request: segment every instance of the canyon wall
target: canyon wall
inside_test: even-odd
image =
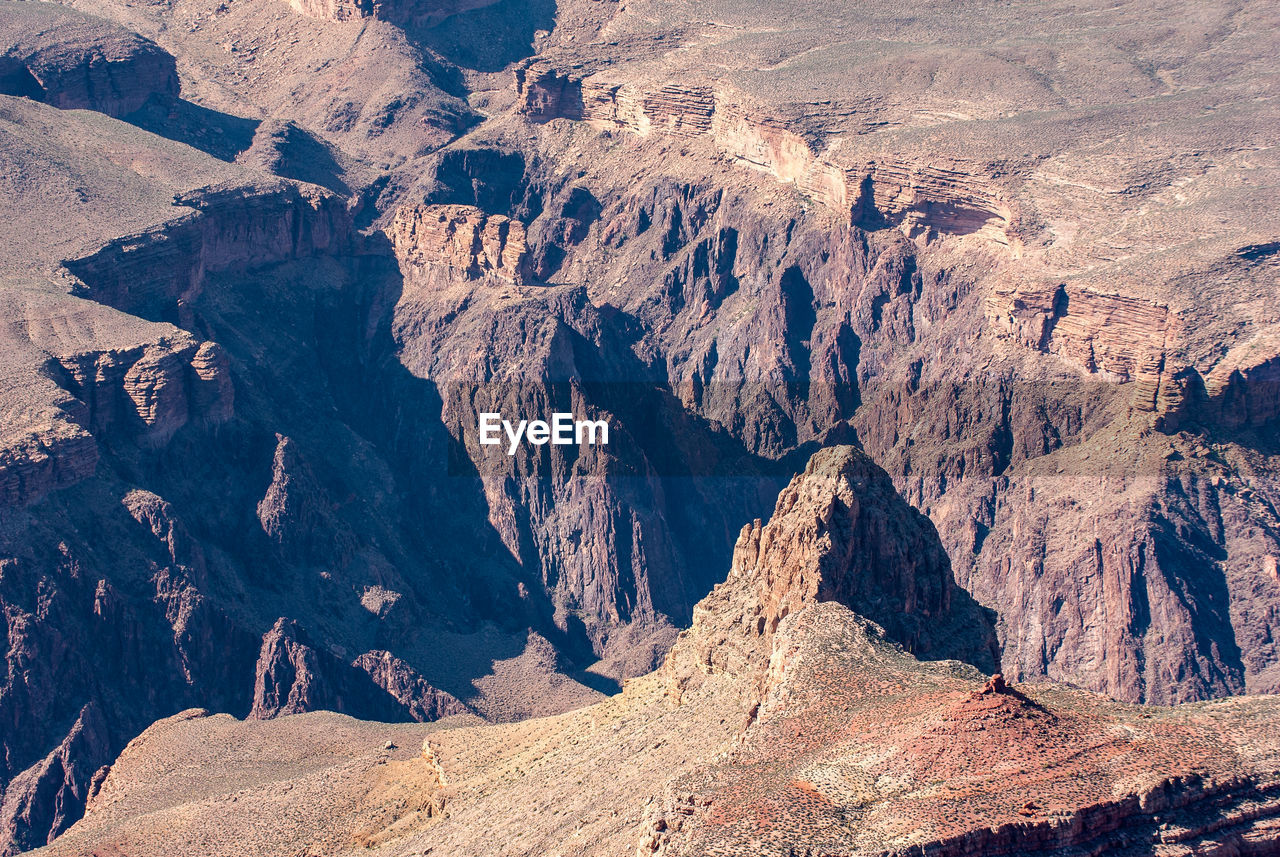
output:
[[[556,278],[588,283],[589,295],[637,333],[630,350],[643,355],[681,404],[764,459],[790,463],[796,449],[853,436],[888,471],[906,498],[935,523],[961,584],[996,613],[1006,673],[1019,678],[1045,675],[1135,701],[1171,702],[1273,687],[1275,614],[1266,606],[1273,584],[1266,573],[1274,515],[1264,502],[1239,502],[1257,470],[1252,449],[1223,437],[1215,452],[1228,462],[1213,480],[1188,483],[1184,468],[1204,468],[1207,454],[1181,427],[1217,433],[1231,427],[1213,416],[1224,393],[1197,393],[1174,358],[1183,322],[1160,302],[1075,286],[1006,288],[1004,247],[915,241],[892,229],[867,230],[817,210],[764,205],[743,185],[663,179],[658,151],[639,133],[600,141],[652,166],[650,186],[615,186],[604,171],[567,179],[526,175],[549,188],[526,232],[531,256],[558,259]],[[567,230],[558,225],[569,195],[597,200],[587,229]],[[1253,370],[1259,403],[1267,401],[1267,371]]]
[[[0,849],[12,854],[44,844],[77,820],[100,772],[129,740],[157,717],[191,705],[265,717],[322,706],[385,720],[433,719],[469,709],[439,681],[464,694],[468,679],[439,671],[433,641],[407,641],[405,628],[476,630],[469,603],[484,604],[482,576],[449,588],[456,553],[429,539],[407,548],[423,527],[387,486],[391,468],[352,428],[347,389],[371,389],[369,363],[377,364],[380,311],[398,278],[374,266],[362,272],[343,202],[312,188],[214,188],[185,199],[199,211],[69,262],[76,298],[35,277],[27,288],[7,288],[0,337],[12,359],[5,367],[0,572],[9,677],[0,696],[0,718],[17,725],[3,735]],[[522,622],[520,607],[498,611],[504,622]],[[505,597],[518,604],[515,580],[500,585]],[[422,620],[425,604],[452,620]],[[505,570],[499,559],[488,574],[500,581]],[[369,328],[350,322],[363,312]]]
[[[1189,324],[1163,300],[1108,292],[1075,279],[1008,286],[1020,250],[1020,211],[991,164],[954,158],[864,157],[724,85],[624,78],[536,61],[516,67],[515,112],[495,93],[483,124],[437,153],[443,131],[399,99],[428,88],[425,71],[366,111],[349,89],[324,90],[309,126],[372,138],[401,121],[403,149],[343,175],[338,156],[296,126],[264,125],[252,163],[282,172],[305,162],[337,192],[263,178],[176,195],[173,221],[98,245],[25,290],[56,295],[57,313],[8,307],[0,490],[0,588],[10,649],[1,720],[21,725],[5,745],[3,832],[10,852],[38,844],[73,822],[104,763],[151,720],[192,704],[262,719],[324,706],[385,719],[428,719],[471,711],[492,718],[570,705],[603,690],[660,662],[681,624],[730,633],[694,610],[736,548],[735,583],[715,597],[755,599],[727,621],[746,644],[785,642],[803,610],[853,604],[922,657],[957,655],[993,668],[988,620],[1008,679],[1055,678],[1130,701],[1177,702],[1280,687],[1274,431],[1279,410],[1274,342],[1241,342],[1201,371],[1170,360]],[[164,57],[139,42],[117,64],[76,53],[59,79],[9,55],[0,67],[4,91],[117,113],[175,94]],[[560,409],[611,423],[610,448],[481,448],[474,431],[484,409],[535,418]],[[297,7],[383,55],[370,15],[426,22],[470,4],[407,8],[307,3]],[[788,491],[778,527],[749,525],[816,449],[857,442],[876,463],[844,450]],[[686,659],[687,676],[706,675],[731,655],[704,647]],[[282,64],[239,92],[265,116],[276,111],[248,97],[290,78]],[[471,118],[459,101],[446,135],[462,134]],[[442,65],[441,79],[461,90],[469,77]],[[345,182],[378,175],[347,199]],[[335,60],[333,75],[368,81]]]
[[[11,376],[3,386],[6,401],[5,442],[0,457],[0,506],[22,506],[38,501],[50,491],[93,476],[99,458],[95,436],[109,433],[148,446],[160,446],[188,422],[211,425],[227,421],[234,412],[234,394],[225,351],[215,343],[205,342],[165,324],[140,325],[111,310],[86,301],[66,301],[35,291],[6,299],[7,311],[0,335],[12,359],[10,372],[32,374],[39,382],[33,390],[30,381]]]
[[[838,140],[815,152],[814,144],[738,94],[710,87],[667,83],[648,88],[640,84],[610,82],[601,75],[573,76],[536,60],[515,70],[517,92],[522,112],[536,122],[562,118],[587,122],[598,128],[620,130],[641,136],[705,137],[729,160],[764,172],[781,182],[787,183],[840,218],[874,229],[887,221],[912,236],[976,234],[1008,246],[1015,212],[980,170],[959,163],[949,167],[886,159],[849,164],[840,154]]]
[[[272,264],[313,256],[350,254],[353,240],[351,217],[341,198],[315,187],[284,182],[257,187],[233,186],[206,188],[175,198],[174,205],[196,210],[192,213],[137,235],[124,236],[65,264],[69,271],[88,285],[80,293],[98,302],[146,319],[170,321],[186,327],[190,322],[184,308],[198,297],[209,274]]]
[[[439,277],[446,281],[453,277],[476,279],[491,277],[519,285],[530,277],[525,225],[502,215],[488,215],[476,207],[449,205],[405,207],[398,212],[387,232],[406,277],[411,279]]]

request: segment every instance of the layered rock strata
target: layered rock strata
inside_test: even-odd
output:
[[[476,207],[452,205],[420,205],[400,209],[387,231],[406,278],[431,280],[434,273],[437,280],[459,277],[465,279],[491,278],[521,285],[528,279],[530,262],[524,224],[501,215],[488,215]]]
[[[210,425],[227,421],[234,412],[234,393],[227,356],[218,344],[201,341],[168,325],[144,325],[141,331],[122,329],[123,317],[106,308],[83,301],[65,301],[34,290],[8,304],[10,321],[0,333],[13,358],[12,373],[35,373],[44,383],[53,408],[33,409],[22,378],[10,377],[6,396],[14,406],[6,418],[4,451],[0,455],[0,505],[17,506],[34,503],[51,491],[92,476],[99,459],[95,435],[125,436],[150,446],[161,445],[188,422]]]
[[[1036,289],[996,290],[988,297],[987,312],[991,322],[1022,345],[1057,356],[1087,373],[1118,383],[1134,382],[1134,402],[1143,411],[1168,410],[1169,402],[1159,400],[1161,385],[1170,383],[1175,370],[1165,365],[1178,331],[1179,320],[1166,306],[1139,298],[1099,293],[1090,289],[1064,285]]]
[[[65,261],[66,268],[84,283],[91,284],[82,292],[91,299],[144,318],[190,325],[190,317],[184,309],[199,296],[208,275],[275,264],[308,257],[349,253],[352,247],[351,217],[341,199],[316,187],[281,182],[257,187],[239,185],[205,188],[176,197],[173,204],[196,211],[147,231],[115,239],[80,257]]]
[[[1014,210],[979,173],[958,163],[952,168],[890,160],[850,164],[839,153],[838,140],[815,152],[813,144],[736,93],[705,86],[657,85],[651,91],[633,83],[613,83],[599,75],[573,76],[536,61],[516,70],[516,88],[523,112],[538,122],[561,118],[584,121],[603,129],[618,129],[641,136],[706,137],[730,161],[764,171],[777,180],[792,185],[840,217],[870,227],[889,221],[910,235],[978,234],[1009,246]]]

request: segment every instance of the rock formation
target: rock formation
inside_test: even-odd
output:
[[[911,802],[889,786],[907,774],[964,780],[960,761],[928,763],[943,730],[1010,723],[1042,726],[1065,746],[1129,758],[1157,741],[1130,708],[1032,686],[1043,679],[1103,692],[1125,702],[1181,703],[1280,688],[1275,159],[1271,11],[1260,2],[1200,4],[1193,19],[1092,0],[1054,15],[1017,4],[0,2],[0,609],[9,665],[0,680],[0,851],[31,848],[71,825],[98,788],[105,808],[128,780],[106,783],[100,770],[150,723],[182,744],[186,730],[234,730],[230,717],[285,716],[254,736],[296,735],[316,705],[404,721],[466,714],[501,722],[594,701],[658,665],[733,556],[744,526],[812,459],[776,525],[750,527],[736,549],[735,573],[672,660],[684,683],[672,691],[669,673],[592,712],[565,718],[609,740],[583,748],[572,780],[550,761],[536,794],[572,784],[585,836],[630,851],[641,836],[638,805],[622,803],[597,813],[590,796],[622,787],[653,799],[648,845],[696,852],[727,818],[726,844],[773,815],[805,832],[798,849],[831,850],[805,820],[826,800],[859,819],[860,796]],[[1128,766],[1065,765],[1044,787],[1073,816],[1056,827],[1034,815],[1051,804],[984,803],[982,823],[929,823],[909,842],[873,832],[867,850],[1078,847],[1097,850],[1079,831],[1131,821],[1146,844],[1157,811],[1166,834],[1247,851],[1253,814],[1271,799],[1262,751],[1236,739],[1266,703],[1230,701],[1196,709],[1235,723],[1222,733],[1175,715],[1171,731],[1198,749],[1207,740],[1231,749],[1225,756],[1152,757],[1168,784]],[[378,845],[400,836],[396,824],[445,823],[441,837],[464,853],[472,831],[492,821],[513,848],[551,801],[529,800],[498,787],[533,764],[546,725],[475,728],[442,741],[433,768],[372,776],[386,802],[344,804],[356,819],[315,850]],[[755,738],[795,749],[788,669],[836,652],[876,650],[895,666],[847,706],[906,687],[897,711],[922,731],[887,738],[903,766],[880,759],[837,774],[755,766],[752,743],[742,770],[781,790],[735,804],[733,773],[707,760]],[[549,410],[609,421],[608,447],[525,447],[510,455],[476,442],[478,413],[538,418]],[[847,606],[882,626],[885,636],[925,659],[956,655],[1000,672],[1014,692],[978,695],[986,678],[893,653]],[[830,672],[794,673],[837,687],[864,662],[835,658]],[[287,812],[290,798],[231,802]],[[856,560],[869,544],[886,554],[875,563]]]
[[[178,96],[179,84],[174,58],[153,42],[103,19],[78,14],[57,4],[36,4],[7,0],[0,14],[0,94],[23,97],[65,109],[88,109],[119,117],[138,111],[149,99],[172,101]]]
[[[558,852],[653,855],[842,853],[1038,854],[1209,851],[1268,853],[1276,847],[1280,799],[1273,720],[1277,700],[1261,697],[1163,709],[1121,705],[1079,690],[1012,683],[953,661],[921,662],[887,639],[883,628],[851,611],[840,599],[862,601],[901,626],[909,618],[954,619],[955,608],[922,591],[909,606],[902,596],[946,574],[932,566],[942,554],[890,522],[895,500],[886,477],[857,451],[839,447],[821,451],[780,497],[770,522],[745,530],[728,580],[704,600],[661,671],[633,680],[617,697],[562,715],[504,725],[467,724],[431,731],[311,713],[262,723],[194,710],[158,723],[130,745],[106,774],[84,820],[44,852],[53,855],[114,848],[146,856],[221,850],[230,841],[251,855],[296,846],[334,854],[353,849],[397,856],[437,851],[518,855]],[[181,820],[185,842],[160,834]],[[205,774],[197,785],[184,772],[193,767]]]
[[[174,205],[196,210],[186,218],[167,222],[158,228],[112,240],[80,258],[65,260],[66,269],[87,284],[82,293],[94,300],[140,317],[191,325],[183,310],[199,296],[209,275],[224,271],[235,271],[316,256],[350,253],[351,219],[339,199],[318,189],[294,184],[274,184],[262,188],[242,186],[201,188],[175,198]]]
[[[959,164],[950,169],[891,160],[848,163],[835,149],[817,153],[808,139],[788,129],[785,121],[768,115],[767,109],[736,92],[673,83],[654,84],[652,88],[563,73],[536,61],[515,70],[515,83],[522,111],[536,122],[562,118],[588,122],[598,128],[617,129],[641,136],[670,135],[679,138],[706,136],[721,153],[733,162],[762,171],[794,187],[841,217],[872,228],[888,220],[910,234],[981,234],[1006,245],[1014,212],[989,183]]]
[[[674,647],[666,665],[680,693],[707,673],[725,672],[747,678],[764,671],[779,624],[789,615],[819,602],[837,602],[879,622],[889,636],[924,659],[957,658],[991,670],[998,653],[987,617],[953,579],[948,560],[929,521],[902,502],[885,473],[857,449],[840,446],[820,450],[780,496],[770,522],[746,525],[736,544],[728,578],[696,607],[693,622]],[[755,676],[763,687],[772,676]]]
[[[454,276],[466,279],[494,278],[521,285],[527,278],[529,262],[524,224],[501,215],[490,216],[474,206],[412,206],[398,212],[388,233],[407,279],[430,278],[434,268],[445,281]]]

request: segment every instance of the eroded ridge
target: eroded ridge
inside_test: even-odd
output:
[[[852,163],[841,152],[840,139],[831,140],[815,151],[814,144],[741,94],[728,89],[667,83],[648,88],[640,84],[612,82],[602,73],[582,76],[562,72],[537,61],[515,70],[519,109],[536,122],[564,118],[643,136],[668,135],[679,138],[706,138],[729,160],[762,171],[798,190],[848,222],[871,226],[889,221],[911,236],[978,234],[1002,245],[1010,245],[1014,211],[988,179],[958,163],[950,167],[885,158]]]
[[[927,531],[892,526],[877,511],[896,502],[882,473],[851,447],[822,451],[780,496],[772,519],[744,530],[728,579],[699,604],[695,621],[656,673],[633,680],[615,697],[568,713],[498,726],[455,718],[434,726],[366,724],[327,713],[258,722],[193,710],[160,722],[134,741],[98,783],[84,820],[45,851],[53,856],[115,849],[143,856],[237,849],[241,854],[274,853],[285,847],[322,853],[542,855],[720,855],[1103,854],[1272,853],[1280,837],[1280,739],[1268,727],[1278,712],[1275,698],[1242,698],[1170,708],[1126,706],[1080,690],[1008,682],[955,661],[919,661],[848,604],[877,609],[901,631],[914,618],[936,633],[959,608],[938,592],[910,594],[931,581]],[[181,824],[183,841],[162,834]]]

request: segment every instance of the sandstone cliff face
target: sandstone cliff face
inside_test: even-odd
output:
[[[1135,407],[1148,411],[1169,408],[1168,402],[1159,399],[1162,384],[1172,383],[1173,367],[1166,367],[1166,359],[1178,330],[1178,320],[1166,307],[1150,301],[1117,295],[1101,294],[1088,289],[1063,285],[1035,290],[995,291],[988,298],[989,319],[1022,345],[1055,355],[1088,373],[1121,383],[1134,382]]]
[[[1280,417],[1280,343],[1274,335],[1262,335],[1233,349],[1203,379],[1205,401],[1201,407],[1210,421],[1232,428],[1260,429],[1275,423]],[[1196,396],[1198,377],[1187,378],[1190,385],[1189,395]],[[1196,401],[1192,404],[1193,414],[1195,406],[1201,402]]]
[[[448,283],[451,278],[476,279],[491,278],[521,285],[529,276],[529,261],[524,224],[501,215],[487,215],[476,207],[452,205],[424,205],[401,208],[389,228],[388,233],[407,279]]]

